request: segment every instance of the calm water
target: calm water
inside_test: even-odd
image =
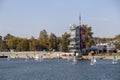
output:
[[[49,60],[47,59],[42,62],[37,62],[32,59],[31,59],[26,62],[25,63],[25,59],[12,59],[9,61],[8,61],[5,59],[0,59],[0,80],[120,80],[120,63],[113,65],[111,60],[97,60],[97,64],[93,66],[90,65],[90,61],[88,60],[81,60],[77,62],[79,63],[75,65],[71,62],[67,62],[67,60],[57,59]]]

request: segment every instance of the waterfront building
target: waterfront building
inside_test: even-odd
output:
[[[85,40],[86,34],[86,29],[87,25],[79,25],[77,26],[74,24],[70,26],[70,36],[69,40],[70,38],[70,43],[68,47],[69,47],[71,53],[72,51],[73,53],[76,52],[80,54],[78,55],[82,55],[82,53],[86,47],[86,38]]]

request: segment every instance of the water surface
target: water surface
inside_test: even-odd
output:
[[[25,59],[12,59],[9,61],[6,60],[8,59],[0,59],[0,80],[120,80],[120,65],[119,63],[114,65],[112,64],[112,60],[97,60],[97,61],[96,65],[91,66],[89,60],[79,60],[76,65],[71,62],[67,62],[67,60],[59,59],[51,59],[53,60],[46,59],[42,62],[37,62],[33,59],[29,59],[26,63]]]

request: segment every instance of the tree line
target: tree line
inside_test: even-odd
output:
[[[69,38],[70,36],[70,34],[66,32],[59,37],[57,37],[54,33],[50,33],[50,35],[48,35],[47,31],[44,29],[41,31],[40,32],[38,39],[35,39],[33,35],[30,39],[18,37],[14,36],[15,35],[8,34],[5,36],[4,37],[0,36],[0,51],[8,51],[12,50],[19,51],[58,51],[69,52],[69,48],[68,46],[70,42]],[[99,41],[104,43],[105,42],[112,40],[114,39],[112,38],[105,38],[93,37],[92,27],[87,26],[86,29],[86,48],[93,46],[91,45],[95,45],[95,44],[98,39]],[[119,35],[114,38],[115,39],[120,39],[120,35]],[[117,46],[119,49],[120,45]]]
[[[0,51],[8,51],[12,50],[17,51],[49,51],[47,50],[52,51],[61,51],[68,52],[69,39],[68,39],[70,35],[69,34],[65,32],[61,37],[57,37],[54,33],[52,33],[49,35],[48,35],[46,30],[45,29],[41,31],[40,30],[40,34],[38,39],[36,39],[32,36],[30,39],[18,37],[14,36],[10,34],[8,34],[4,37],[0,36]]]

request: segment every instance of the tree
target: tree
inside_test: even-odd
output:
[[[120,51],[120,43],[117,43],[116,45],[116,49],[119,49]]]
[[[86,47],[91,47],[94,43],[93,35],[92,28],[90,27],[86,27]]]
[[[45,50],[43,49],[48,50],[49,48],[49,42],[48,38],[49,40],[48,35],[46,30],[42,30],[40,33],[39,38],[39,44],[42,45],[42,49]]]
[[[10,49],[16,49],[19,42],[17,38],[15,37],[10,37],[12,38],[8,38],[6,41],[6,43]]]
[[[29,42],[29,47],[31,51],[33,51],[38,50],[39,44],[38,40],[33,37],[32,36]]]
[[[2,40],[2,36],[0,36],[0,51],[9,51],[7,44],[6,46],[6,41]]]
[[[0,36],[0,42],[2,42],[2,36]]]
[[[65,32],[62,36],[62,51],[67,52],[69,51],[68,46],[70,41],[69,40],[70,35]]]
[[[9,51],[9,50],[8,46],[7,46],[5,41],[1,41],[3,42],[0,42],[0,51]]]
[[[115,44],[117,49],[119,49],[120,51],[120,33],[118,36],[117,34],[114,38],[115,41],[116,39],[116,44]]]
[[[53,50],[53,49],[57,50],[58,46],[57,48],[57,38],[55,34],[51,33],[50,35],[49,42],[49,50]]]
[[[58,46],[57,44],[58,50],[58,51],[62,51],[62,38],[61,37],[57,37],[57,42]]]
[[[117,34],[114,38],[114,39],[119,40],[120,40],[120,33],[118,36]]]
[[[28,51],[29,49],[29,41],[25,38],[23,38],[23,40],[22,38],[17,46],[17,50],[22,51]]]
[[[16,37],[8,33],[4,38],[4,41],[6,41],[10,39]]]

